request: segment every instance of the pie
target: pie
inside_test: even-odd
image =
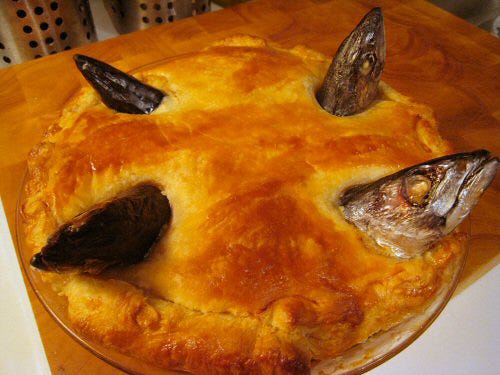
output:
[[[426,309],[442,286],[448,282],[463,248],[464,236],[458,231],[444,238],[433,249],[408,260],[382,254],[372,240],[342,217],[337,198],[347,187],[370,181],[452,151],[440,137],[432,111],[380,82],[378,98],[365,112],[341,118],[325,112],[314,98],[331,61],[320,53],[300,46],[289,50],[251,36],[236,36],[217,43],[204,50],[162,61],[139,70],[134,76],[168,94],[160,105],[150,116],[119,113],[106,107],[88,84],[64,107],[59,122],[51,127],[39,145],[31,152],[22,213],[28,248],[35,255],[59,227],[81,213],[141,183],[154,183],[168,199],[172,210],[171,221],[145,259],[135,265],[111,268],[98,275],[83,273],[43,273],[44,280],[67,299],[67,310],[73,329],[85,337],[159,367],[202,374],[255,373],[308,374],[315,363],[341,354],[350,348]]]

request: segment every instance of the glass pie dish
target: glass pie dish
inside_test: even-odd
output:
[[[459,230],[465,234],[464,239],[463,250],[451,265],[451,272],[426,309],[419,314],[410,316],[397,325],[387,330],[373,335],[366,341],[353,347],[338,357],[317,362],[312,367],[312,374],[346,375],[361,374],[385,362],[403,350],[424,333],[445,307],[456,288],[465,265],[467,256],[470,233],[470,220],[466,220],[461,226]],[[72,326],[68,315],[66,298],[53,289],[52,284],[44,281],[40,272],[31,267],[30,262],[32,256],[25,242],[21,209],[20,205],[23,201],[24,183],[18,201],[16,216],[17,251],[25,273],[32,287],[42,304],[52,317],[63,329],[69,335],[80,344],[95,355],[113,366],[127,372],[137,374],[164,374],[165,370],[149,364],[141,360],[119,352],[77,332]],[[185,373],[180,370],[175,373]]]
[[[451,298],[458,284],[465,265],[469,249],[470,227],[470,218],[460,226],[459,230],[467,234],[463,250],[452,266],[452,273],[450,277],[438,291],[428,307],[419,314],[410,316],[397,325],[386,331],[382,331],[372,336],[366,341],[351,348],[338,357],[320,362],[314,369],[314,374],[349,375],[362,374],[378,366],[392,358],[410,345],[421,335],[426,331],[443,310]]]

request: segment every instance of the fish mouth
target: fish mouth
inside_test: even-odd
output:
[[[445,214],[446,220],[443,230],[443,234],[447,234],[454,230],[459,225],[478,203],[481,196],[491,183],[495,177],[497,169],[500,163],[499,157],[494,157],[488,150],[480,150],[472,153],[473,163],[467,171],[456,195],[454,203],[450,210]]]

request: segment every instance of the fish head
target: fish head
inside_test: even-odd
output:
[[[150,114],[154,112],[162,102],[166,94],[160,90],[142,82],[132,76],[113,67],[99,60],[86,56],[77,54],[73,56],[77,67],[84,77],[98,93],[103,103],[109,108],[121,113],[136,114]]]
[[[409,258],[419,255],[428,250],[443,237],[455,229],[467,216],[476,205],[481,195],[494,179],[499,162],[498,158],[492,157],[488,151],[480,150],[474,152],[456,154],[435,159],[403,170],[371,183],[351,187],[344,192],[340,199],[340,203],[345,218],[371,237],[391,254],[398,257]]]
[[[110,267],[117,266],[126,266],[138,263],[146,257],[160,235],[163,227],[167,226],[171,217],[171,210],[169,202],[158,187],[152,184],[144,183],[131,188],[107,201],[101,202],[65,223],[49,237],[46,245],[31,258],[30,265],[39,270],[62,273],[67,272],[98,274]]]
[[[384,68],[386,56],[386,46],[383,14],[380,8],[375,8],[368,12],[353,31],[341,44],[327,73],[324,81],[317,95],[320,105],[327,111],[337,116],[348,116],[361,112],[371,104],[377,95],[379,82]]]
[[[378,83],[381,77],[385,63],[386,49],[385,34],[383,16],[380,8],[375,8],[363,18],[359,25],[341,47],[338,57],[340,63],[338,66],[341,72],[346,76],[351,77],[348,82],[350,91],[355,93],[358,108],[365,108],[373,101],[378,89]]]

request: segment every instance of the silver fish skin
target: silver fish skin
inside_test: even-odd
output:
[[[386,60],[386,46],[383,14],[381,8],[375,8],[368,12],[353,31],[341,44],[332,62],[322,85],[316,96],[321,107],[331,114],[338,116],[347,116],[360,113],[372,103],[378,94],[378,86]]]
[[[405,169],[371,183],[351,187],[341,195],[339,204],[346,219],[368,235],[393,256],[401,258],[410,258],[420,255],[434,246],[442,238],[454,230],[467,216],[476,205],[480,197],[494,179],[500,161],[485,149],[472,152],[455,154],[431,160]]]

